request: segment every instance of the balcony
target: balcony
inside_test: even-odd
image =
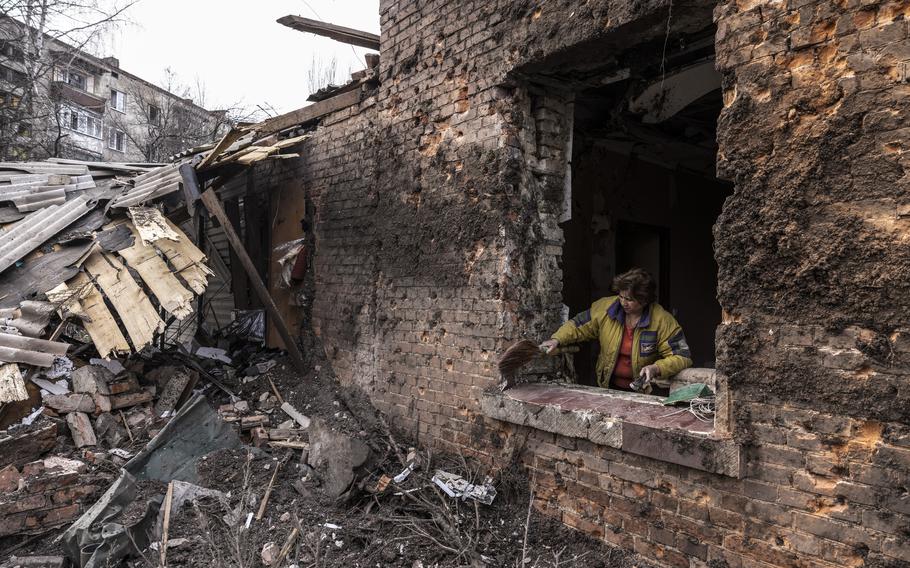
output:
[[[81,107],[101,113],[103,113],[106,101],[106,99],[83,90],[73,85],[60,81],[54,81],[52,84],[52,93]]]

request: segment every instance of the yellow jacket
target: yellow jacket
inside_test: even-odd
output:
[[[632,360],[633,377],[637,377],[643,367],[654,363],[660,368],[661,376],[654,382],[659,386],[667,387],[670,377],[693,364],[690,350],[681,327],[672,315],[656,303],[651,303],[646,309],[633,333]],[[589,309],[579,314],[561,326],[552,336],[561,346],[600,338],[600,352],[596,366],[598,385],[607,387],[617,360],[622,337],[625,314],[621,307],[618,296],[610,296],[596,301]]]

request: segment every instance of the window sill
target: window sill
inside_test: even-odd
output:
[[[679,410],[661,405],[656,397],[569,384],[523,384],[501,392],[487,392],[482,395],[481,408],[486,416],[506,422],[527,426],[569,437],[580,438],[631,453],[699,470],[739,478],[741,474],[742,455],[741,446],[728,437],[715,434],[714,424],[701,422],[688,412],[666,416]]]

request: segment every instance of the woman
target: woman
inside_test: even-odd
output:
[[[613,279],[612,289],[617,295],[599,299],[587,310],[577,315],[558,329],[540,348],[549,354],[558,347],[598,338],[600,342],[600,354],[596,365],[597,381],[600,386],[626,391],[639,390],[658,379],[665,385],[674,374],[692,365],[691,354],[682,329],[674,317],[655,302],[656,286],[650,274],[639,268],[634,268]],[[657,389],[656,394],[666,394],[666,389]],[[638,383],[633,384],[639,376],[644,380]]]

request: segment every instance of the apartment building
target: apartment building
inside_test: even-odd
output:
[[[137,161],[156,162],[184,149],[206,143],[217,137],[227,124],[225,111],[208,111],[181,94],[172,92],[123,70],[115,57],[98,58],[64,43],[47,37],[37,39],[20,23],[7,19],[0,23],[0,159],[17,160],[59,157],[93,161]]]

